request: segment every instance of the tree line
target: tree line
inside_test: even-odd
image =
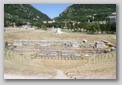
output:
[[[89,34],[96,34],[100,32],[101,34],[105,33],[109,34],[113,34],[116,33],[116,22],[108,22],[105,24],[101,24],[93,22],[88,22],[90,23],[86,22],[82,22],[73,24],[72,22],[65,23],[63,22],[47,23],[39,22],[33,22],[29,25],[37,27],[37,29],[41,29],[46,30],[49,28],[58,28],[72,30],[74,32],[85,32]],[[22,22],[17,22],[14,24],[18,27],[24,25],[26,25],[26,23]],[[5,27],[12,26],[14,25],[11,23],[6,23],[5,21],[4,25]]]
[[[104,33],[108,34],[112,34],[116,33],[116,22],[108,22],[105,24],[101,24],[93,22],[88,23],[86,22],[82,22],[78,24],[78,23],[73,24],[72,22],[67,23],[63,23],[62,22],[58,23],[48,23],[44,25],[48,28],[54,27],[55,28],[59,28],[57,27],[64,29],[72,30],[74,32],[85,32],[89,34],[95,34],[99,33],[103,34]]]

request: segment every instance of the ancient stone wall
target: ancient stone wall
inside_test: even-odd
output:
[[[16,40],[13,42],[13,46],[38,46],[36,47],[43,46],[45,47],[56,46],[71,47],[75,47],[78,48],[76,47],[87,48],[105,48],[105,44],[102,42],[93,43],[89,43],[85,41],[84,40],[79,42],[71,40]]]

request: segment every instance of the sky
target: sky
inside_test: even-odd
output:
[[[31,4],[33,7],[45,14],[52,19],[55,17],[59,16],[59,14],[63,12],[67,7],[71,5],[72,4]]]

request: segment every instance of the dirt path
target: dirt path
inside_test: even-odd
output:
[[[56,73],[55,79],[69,79],[69,77],[64,74],[62,70],[57,70],[57,75]]]
[[[46,77],[34,76],[26,76],[22,75],[8,74],[4,74],[4,79],[51,79],[51,77],[45,76]],[[64,74],[62,70],[57,70],[57,73],[55,77],[53,78],[56,79],[71,79],[69,77]]]
[[[4,74],[4,79],[51,79],[51,78],[47,76],[43,77],[37,76],[27,76],[21,75],[9,74]]]

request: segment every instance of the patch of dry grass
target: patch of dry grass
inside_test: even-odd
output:
[[[112,77],[116,78],[116,52],[111,52],[113,53],[113,57],[111,54],[110,56],[110,53],[99,56],[101,57],[100,59],[97,58],[98,56],[96,58],[98,59],[95,59],[91,61],[88,60],[88,63],[86,65],[77,67],[72,69],[73,68],[69,69],[65,69],[65,71],[68,75],[69,76],[80,76],[85,77],[89,76],[90,77],[94,76],[99,77],[103,76],[106,77]]]
[[[87,62],[86,60],[62,60],[48,59],[34,59],[33,62],[38,65],[50,68],[57,69],[66,69],[73,68],[85,65]]]
[[[83,39],[87,39],[89,43],[90,42],[99,41],[103,40],[107,40],[113,43],[114,44],[116,44],[116,38],[115,40],[116,35],[108,34],[102,34],[96,35],[84,34],[80,33],[82,34],[77,33],[79,34],[69,33],[65,33],[59,34],[51,33],[48,31],[41,30],[27,29],[20,29],[22,30],[18,29],[14,30],[15,29],[8,29],[10,30],[6,30],[6,32],[4,34],[4,39],[10,42],[13,42],[15,40],[72,40],[81,41]]]
[[[20,75],[18,74],[26,75],[30,75],[31,77],[31,75],[46,76],[52,76],[52,78],[55,74],[57,72],[52,69],[49,69],[45,67],[41,66],[37,66],[32,64],[33,65],[28,64],[24,64],[21,62],[16,61],[4,60],[4,73],[12,74],[16,74]]]
[[[100,75],[109,76],[116,76],[116,61],[111,61],[110,59],[106,58],[102,58],[103,60],[99,59],[94,60],[94,65],[92,60],[89,64],[87,64],[88,60],[87,59],[83,60],[65,60],[47,59],[37,59],[37,58],[32,60],[30,55],[34,53],[35,52],[29,53],[24,53],[24,54],[29,60],[25,59],[27,58],[22,58],[22,61],[21,58],[14,56],[6,56],[10,58],[5,58],[4,61],[4,73],[11,73],[29,75],[55,75],[56,71],[54,70],[59,69],[63,70],[67,73],[70,73],[70,75],[86,76],[91,75],[102,76]],[[48,31],[41,30],[37,30],[31,29],[32,30],[26,29],[15,29],[17,30],[11,29],[7,29],[5,33],[4,31],[4,39],[6,40],[11,44],[12,44],[14,40],[74,40],[79,41],[83,39],[87,39],[89,43],[90,42],[105,40],[112,42],[110,43],[116,44],[116,35],[106,34],[92,35],[88,34],[72,33],[65,33],[59,34],[51,33]],[[60,50],[60,47],[57,47],[57,49],[59,48]],[[105,60],[103,59],[107,59]],[[25,62],[27,63],[24,63]]]
[[[20,55],[19,53],[15,53],[15,52],[9,50],[5,50],[4,59],[4,73],[15,74],[30,75],[46,76],[52,76],[52,78],[55,74],[57,72],[53,69],[39,65],[37,65],[33,63],[31,58],[29,57],[31,56],[27,56],[27,57],[24,55]]]

